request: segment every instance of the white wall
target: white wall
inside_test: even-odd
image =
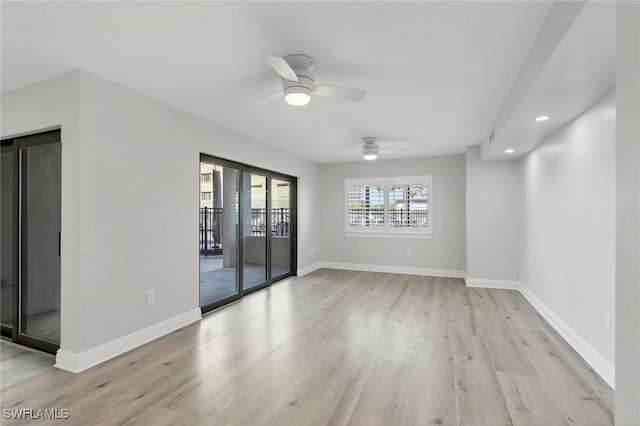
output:
[[[316,199],[318,176],[317,165],[271,146],[147,97],[83,71],[76,72],[3,94],[2,104],[3,136],[27,132],[57,125],[62,126],[62,319],[61,350],[80,353],[198,308],[198,254],[199,152],[205,153],[297,176],[299,192],[299,268],[318,261],[310,248],[317,246],[317,204]],[[146,290],[156,290],[156,304],[146,305]]]
[[[617,95],[616,103],[617,113],[616,131],[617,179],[617,227],[616,250],[616,309],[619,320],[616,329],[616,377],[615,416],[617,425],[640,425],[640,119],[640,2],[617,2],[617,73],[616,77]]]
[[[368,162],[325,164],[320,165],[320,181],[319,204],[321,211],[321,217],[318,225],[322,235],[320,239],[320,257],[323,261],[347,264],[372,265],[379,267],[393,267],[386,270],[400,271],[407,268],[417,268],[461,272],[465,269],[465,157],[461,155],[401,160],[379,160]],[[344,191],[345,179],[377,177],[433,175],[433,195],[434,232],[433,239],[350,237],[345,236],[344,199]]]
[[[518,281],[519,185],[519,167],[516,161],[480,161],[480,145],[468,147],[466,153],[466,251],[468,285],[472,285],[474,281],[487,280],[486,285],[500,286],[496,280],[505,281]]]
[[[614,365],[614,332],[605,329],[605,312],[615,315],[615,184],[615,96],[611,93],[531,152],[521,160],[521,193],[520,282],[610,364]]]

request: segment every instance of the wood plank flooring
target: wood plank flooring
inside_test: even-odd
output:
[[[67,408],[71,419],[57,421],[66,425],[355,425],[613,425],[613,392],[517,291],[466,288],[461,279],[331,270],[324,269],[300,278],[292,278],[205,316],[203,320],[77,375],[52,368],[53,358],[4,342],[0,343],[1,380],[1,408]],[[28,424],[2,418],[2,424]]]

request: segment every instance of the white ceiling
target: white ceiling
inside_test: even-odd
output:
[[[468,145],[481,143],[509,91],[550,7],[551,2],[496,2],[22,2],[1,2],[2,92],[79,68],[83,69],[316,162],[354,161],[362,158],[357,143],[362,136],[382,137],[381,146],[401,151],[381,158],[402,158],[462,153]],[[307,107],[292,107],[280,100],[252,107],[254,101],[281,89],[280,78],[261,58],[261,54],[283,55],[300,52],[316,58],[316,82],[349,86],[366,90],[368,94],[360,104],[315,97]],[[585,37],[599,37],[596,29]]]

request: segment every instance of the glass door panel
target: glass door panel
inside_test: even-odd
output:
[[[239,173],[236,169],[204,160],[200,164],[200,306],[205,307],[213,305],[221,301],[239,295],[238,255],[239,249],[238,243],[239,223]]]
[[[272,178],[271,183],[271,275],[272,279],[286,275],[290,272],[291,252],[290,229],[290,194],[291,188],[289,182]]]
[[[60,234],[61,212],[61,144],[56,142],[51,144],[32,146],[20,150],[21,170],[20,182],[21,196],[21,242],[20,335],[56,344],[60,343]]]
[[[243,182],[243,279],[243,290],[247,290],[265,283],[267,279],[267,234],[268,230],[267,205],[267,176],[245,172]]]
[[[0,323],[6,327],[12,327],[14,311],[13,306],[14,302],[13,297],[13,252],[14,248],[13,237],[13,218],[14,204],[13,199],[14,195],[13,188],[13,163],[14,159],[12,151],[7,150],[1,154],[0,175],[0,219],[1,223],[0,230],[0,238],[1,242],[0,251],[0,305]]]

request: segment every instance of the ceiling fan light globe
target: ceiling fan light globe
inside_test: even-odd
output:
[[[310,101],[310,90],[304,87],[289,87],[285,89],[285,98],[286,102],[290,105],[297,106],[302,106],[307,105]]]
[[[367,160],[375,160],[377,158],[377,154],[373,153],[365,153],[363,156],[364,159]]]

